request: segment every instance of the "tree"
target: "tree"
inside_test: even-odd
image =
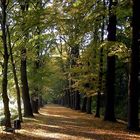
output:
[[[35,30],[36,30],[34,34],[36,33],[38,37],[37,42],[36,40],[35,46],[34,46],[36,50],[36,54],[35,55],[36,57],[33,68],[33,73],[37,76],[39,76],[39,73],[38,72],[42,64],[41,65],[40,52],[41,45],[40,47],[41,43],[40,42],[41,30],[39,26],[40,25],[38,25]],[[39,93],[40,87],[39,89],[40,84],[39,83],[40,81],[35,80],[34,83],[32,83],[34,89],[33,90],[31,98],[32,107],[33,113],[40,113],[38,112],[39,110]],[[43,10],[42,5],[42,1],[40,0],[38,0],[36,4],[36,8],[40,9],[38,10]]]
[[[100,117],[100,110],[101,98],[101,94],[103,86],[103,48],[100,48],[99,53],[99,66],[98,81],[98,89],[97,93],[96,106],[96,112],[95,117]],[[101,42],[105,41],[104,40],[104,33],[105,23],[104,19],[105,21],[105,17],[103,14],[103,17],[101,25]],[[105,0],[103,1],[103,5],[105,8]]]
[[[77,60],[79,56],[79,48],[77,45],[71,48],[71,66],[72,68],[77,66]],[[72,93],[74,97],[74,101],[73,99],[74,103],[73,107],[74,105],[74,109],[79,110],[80,110],[80,95],[78,90],[75,90],[73,87]],[[72,82],[71,80],[73,86],[74,82],[72,79]],[[71,76],[73,77],[76,75],[74,74]]]
[[[87,103],[87,97],[85,97],[87,96],[83,97],[83,101],[81,109],[82,112],[86,112],[87,108],[86,109]]]
[[[139,106],[138,101],[139,103],[139,91],[140,93],[139,84],[139,73],[140,69],[139,65],[139,58],[140,52],[139,54],[140,48],[140,22],[139,17],[140,19],[139,8],[139,1],[137,0],[133,0],[133,9],[132,26],[132,38],[131,55],[130,72],[129,81],[128,98],[128,129],[131,130],[138,130],[139,128],[139,119],[138,114],[139,114],[138,110]]]
[[[6,0],[2,0],[0,1],[1,9],[1,22],[2,38],[3,47],[4,51],[3,58],[4,59],[2,73],[2,95],[4,107],[5,123],[6,128],[11,127],[10,113],[9,106],[9,100],[7,92],[7,85],[8,81],[7,79],[8,65],[8,61],[9,57],[7,43],[6,25],[7,19],[6,21],[7,15],[7,5],[8,7]]]
[[[24,107],[24,116],[27,117],[33,117],[32,107],[31,106],[30,100],[29,89],[27,75],[27,69],[26,58],[27,60],[26,51],[27,51],[25,45],[23,48],[22,46],[21,53],[21,70],[20,68],[21,72],[21,84],[22,92],[22,96]],[[23,3],[20,3],[22,14],[23,17],[28,10],[29,5],[28,1],[25,0]],[[26,40],[27,38],[26,42],[28,40],[27,37],[28,39],[28,34],[26,31],[24,38],[25,37]],[[23,26],[22,28],[23,32],[24,32]]]
[[[115,89],[115,55],[108,55],[107,58],[107,65],[106,82],[106,102],[105,111],[104,120],[111,121],[116,121],[114,109]],[[110,0],[109,3],[109,16],[108,33],[108,41],[110,41],[115,42],[116,40],[116,24],[117,20],[116,19],[116,15],[113,8],[117,5],[117,2],[112,0]]]
[[[17,93],[17,99],[18,113],[19,120],[22,122],[23,121],[22,117],[21,102],[20,91],[18,79],[17,75],[16,68],[14,61],[12,49],[11,42],[11,38],[8,25],[7,26],[7,32],[9,47],[9,51],[12,65],[12,69],[14,77],[15,84]]]
[[[92,100],[92,96],[88,97],[87,98],[87,109],[86,110],[87,114],[92,114],[92,108],[91,110],[92,104],[91,106]]]

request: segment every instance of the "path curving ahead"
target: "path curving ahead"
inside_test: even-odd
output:
[[[22,129],[15,132],[17,133],[13,134],[10,134],[2,132],[0,134],[0,140],[140,140],[140,133],[129,133],[125,128],[126,126],[122,124],[116,123],[105,122],[100,119],[94,118],[94,115],[90,115],[83,113],[79,111],[75,111],[71,109],[56,105],[50,104],[40,109],[40,114],[34,116],[36,117],[28,119],[26,118],[25,117],[23,125],[22,123]]]

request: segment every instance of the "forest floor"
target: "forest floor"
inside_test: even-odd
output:
[[[95,118],[93,114],[89,115],[89,114],[82,113],[79,111],[75,111],[71,109],[56,105],[52,105],[50,104],[40,109],[39,114],[35,114],[35,118],[24,118],[24,123],[22,123],[22,128],[21,130],[17,130],[14,134],[7,133],[2,131],[0,131],[0,140],[140,140],[140,133],[128,132],[126,128],[126,125],[121,123],[114,123],[106,122],[101,119],[97,118]]]

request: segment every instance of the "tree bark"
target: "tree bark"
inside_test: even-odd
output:
[[[96,112],[95,117],[100,117],[100,105],[101,99],[102,85],[103,71],[103,50],[101,47],[100,54],[99,68],[98,82],[98,89],[96,101]]]
[[[23,102],[24,108],[24,116],[27,117],[33,117],[32,109],[30,101],[29,89],[28,84],[27,78],[26,63],[26,48],[22,48],[21,55],[21,81],[22,95]]]
[[[30,99],[29,90],[27,76],[27,69],[26,58],[27,60],[26,55],[26,49],[24,46],[21,50],[21,80],[22,96],[24,108],[24,116],[27,117],[33,117],[33,115]],[[29,6],[27,1],[25,1],[25,2],[21,4],[21,8],[23,15],[27,10],[28,12],[28,6]],[[25,35],[27,38],[27,33]]]
[[[35,97],[31,100],[32,102],[32,107],[33,113],[38,113],[36,114],[40,113],[38,111],[39,107],[38,103],[39,105],[38,99],[35,98]]]
[[[2,12],[1,16],[2,14],[1,24],[2,36],[2,40],[4,52],[3,58],[4,58],[2,73],[2,95],[4,107],[5,122],[5,126],[6,128],[11,127],[10,113],[9,106],[9,100],[7,92],[7,86],[8,82],[7,78],[8,66],[8,60],[9,58],[7,44],[6,28],[6,15],[7,17],[6,10],[7,8],[6,1],[3,1],[1,0],[1,10],[2,8],[1,14]]]
[[[76,44],[75,46],[71,48],[71,68],[77,67],[77,60],[79,56],[79,46]],[[73,103],[72,107],[73,106],[72,108],[78,110],[79,110],[80,106],[80,97],[78,91],[75,91],[75,89],[71,88],[72,95],[73,101],[72,105]],[[71,86],[75,83],[72,78],[71,82]],[[75,75],[75,73],[70,76],[74,77]]]
[[[75,109],[75,92],[73,91],[72,99],[73,98],[72,108]]]
[[[70,98],[68,89],[65,90],[66,100],[66,106],[69,107],[70,103]]]
[[[91,96],[87,98],[87,109],[86,110],[87,114],[92,114],[91,109],[92,100],[92,96]]]
[[[128,129],[131,130],[138,130],[139,128],[139,119],[138,115],[139,111],[138,110],[139,106],[138,101],[139,103],[139,78],[138,80],[140,67],[139,61],[140,41],[140,23],[139,4],[139,0],[133,0],[133,10],[132,27],[132,43],[131,50],[132,50],[131,54],[131,58],[130,75],[129,80],[128,97]]]
[[[75,110],[80,110],[80,95],[78,91],[76,91],[75,96]]]
[[[107,78],[106,85],[107,83],[106,87],[107,85],[106,94],[106,104],[104,120],[111,121],[116,121],[114,110],[114,97],[115,99],[114,95],[115,91],[114,85],[115,81],[114,82],[115,78],[115,56],[110,57],[110,55],[108,59],[107,57],[107,62],[108,66],[107,67],[109,68],[107,72]]]
[[[84,97],[81,110],[82,112],[86,112],[87,99],[87,97]]]
[[[39,108],[44,106],[43,100],[41,94],[39,97]]]
[[[96,103],[96,110],[95,117],[98,117],[99,119],[100,115],[100,107],[101,97],[102,87],[103,73],[103,48],[101,48],[99,52],[99,58],[100,56],[99,61],[99,67],[98,82],[98,89]],[[104,22],[105,18],[103,15],[103,18],[101,30],[101,42],[105,41],[104,40],[104,33],[105,23]],[[105,4],[105,0],[103,0],[104,8],[106,5]]]
[[[7,32],[9,45],[9,49],[12,66],[12,69],[14,77],[15,84],[17,93],[17,99],[18,113],[19,120],[22,122],[23,121],[22,117],[21,104],[20,90],[17,76],[15,63],[14,62],[13,54],[11,44],[11,40],[10,35],[9,28],[7,25]]]
[[[111,121],[115,122],[116,121],[114,109],[115,92],[115,57],[114,55],[110,56],[108,54],[107,59],[107,67],[106,84],[106,102],[105,111],[104,120]],[[117,3],[112,0],[110,0],[109,7],[109,17],[108,34],[108,41],[112,41],[112,42],[114,41],[115,43],[116,39],[116,23],[117,23],[115,11],[114,13],[112,9],[113,6],[116,6]]]

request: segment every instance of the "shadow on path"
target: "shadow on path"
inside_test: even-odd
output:
[[[124,124],[116,123],[112,123],[103,121],[100,119],[94,118],[94,116],[79,112],[80,111],[75,111],[68,108],[63,107],[56,105],[48,105],[46,106],[40,110],[40,114],[35,114],[35,118],[27,119],[25,117],[25,121],[22,125],[22,129],[18,131],[14,134],[6,134],[4,133],[0,134],[0,139],[7,140],[139,140],[140,138],[140,133],[130,133],[123,129],[127,126],[122,125]]]

